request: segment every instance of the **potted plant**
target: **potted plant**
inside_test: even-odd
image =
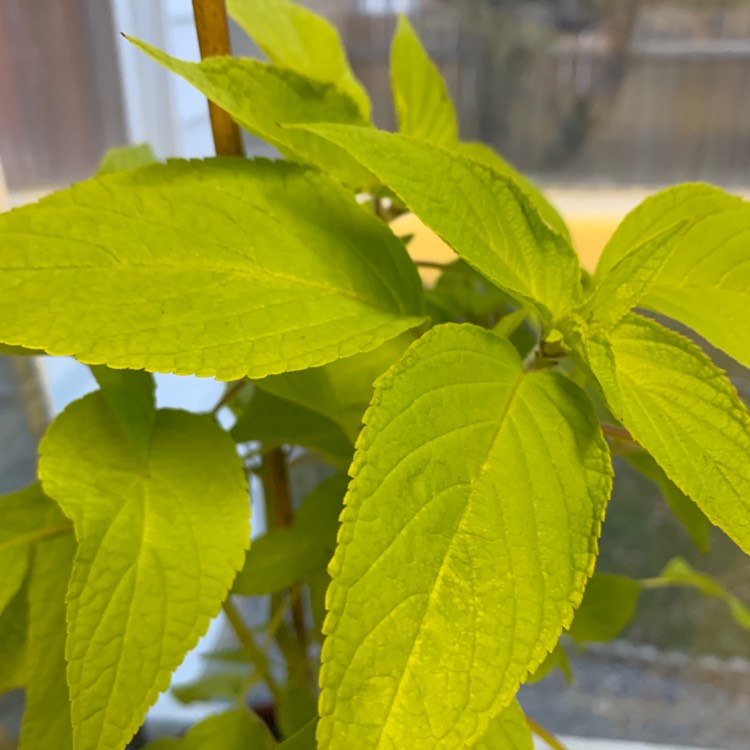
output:
[[[725,376],[696,345],[640,310],[679,319],[743,364],[750,362],[750,335],[745,324],[750,208],[740,199],[706,185],[679,186],[650,197],[617,228],[592,277],[582,271],[564,222],[541,192],[485,146],[461,142],[446,87],[405,18],[400,20],[392,50],[392,77],[400,134],[383,133],[370,124],[368,98],[349,68],[333,27],[289,0],[230,0],[229,9],[269,57],[269,63],[220,56],[226,31],[220,3],[197,3],[204,60],[188,63],[132,39],[146,53],[199,88],[210,100],[219,158],[142,166],[147,152],[118,152],[94,178],[0,217],[0,340],[6,347],[75,357],[91,367],[101,389],[70,405],[49,427],[40,445],[39,483],[0,499],[0,689],[23,685],[27,693],[20,747],[119,750],[128,743],[172,673],[222,607],[241,647],[218,657],[240,664],[239,676],[218,675],[193,690],[236,699],[238,706],[154,747],[275,747],[277,740],[245,702],[251,686],[264,682],[273,700],[281,748],[531,748],[532,731],[559,745],[514,699],[520,683],[566,664],[561,637],[583,642],[614,637],[631,617],[640,586],[687,585],[724,597],[718,586],[678,560],[647,583],[595,572],[599,533],[612,485],[612,455],[622,455],[665,489],[679,518],[696,534],[712,522],[750,552],[750,415]],[[230,384],[211,415],[155,409],[152,371],[215,377]],[[387,220],[409,210],[459,254],[429,290]],[[249,547],[248,475],[262,480],[269,531]],[[280,150],[286,161],[248,160],[236,155],[241,141],[228,117]],[[329,468],[296,508],[291,485],[309,453]],[[255,630],[244,619],[235,597],[270,595],[268,618]],[[228,432],[214,418],[226,406],[237,418]]]

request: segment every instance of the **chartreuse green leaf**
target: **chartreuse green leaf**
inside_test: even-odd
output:
[[[457,152],[492,169],[500,174],[508,176],[527,193],[546,222],[555,229],[569,239],[568,229],[563,219],[538,188],[485,144],[473,142],[459,144],[457,116],[442,75],[429,57],[406,16],[400,16],[391,51],[391,77],[395,108],[399,123],[399,129],[402,134],[430,142]]]
[[[669,188],[650,196],[628,214],[618,227],[603,251],[596,268],[596,278],[601,279],[626,255],[645,241],[655,237],[668,228],[683,221],[694,222],[709,216],[724,212],[741,206],[743,202],[741,198],[729,194],[715,186],[699,183],[688,183]]]
[[[152,164],[158,161],[150,146],[146,143],[136,145],[117,147],[109,149],[103,157],[100,163],[96,174],[100,176],[107,174],[135,169]]]
[[[532,684],[540,681],[556,669],[560,670],[568,684],[572,683],[573,679],[573,674],[570,665],[567,652],[561,642],[558,642],[556,646],[542,663],[527,679],[527,684]]]
[[[335,546],[338,521],[347,484],[347,478],[342,472],[325,480],[309,493],[299,509],[291,527],[272,530],[254,541],[246,556],[245,564],[235,580],[232,590],[234,594],[254,596],[282,591],[289,588],[310,573],[328,562]]]
[[[353,444],[361,429],[362,417],[372,397],[374,381],[399,359],[409,344],[413,342],[413,337],[406,334],[390,340],[375,350],[335,361],[317,368],[271,376],[256,382],[259,388],[318,413],[334,422]]]
[[[292,528],[297,527],[316,538],[324,551],[330,556],[336,546],[339,518],[343,508],[343,501],[349,482],[348,476],[343,471],[330,476],[321,482],[311,491],[307,494],[296,513]]]
[[[138,451],[118,425],[103,395],[98,391],[69,406],[50,426],[40,446],[40,475],[45,490],[73,521],[79,545],[68,593],[68,636],[66,651],[75,750],[119,750],[131,737],[160,691],[167,687],[170,675],[205,631],[211,618],[217,613],[242,562],[249,538],[247,482],[233,442],[209,417],[169,410],[157,411],[147,455]]]
[[[660,193],[648,199],[627,217],[606,248],[597,269],[596,277],[601,278],[631,248],[684,218],[694,223],[677,242],[676,246],[642,302],[642,306],[680,320],[745,365],[750,365],[750,330],[747,325],[747,311],[750,306],[750,252],[747,240],[750,229],[750,205],[716,188],[705,185],[683,185]]]
[[[117,370],[102,366],[93,366],[91,370],[100,387],[103,397],[133,444],[144,453],[148,451],[152,429],[156,415],[155,400],[155,383],[152,375],[143,371]]]
[[[486,280],[486,278],[463,261],[459,260],[446,267],[433,287],[425,290],[426,300],[434,319],[439,319],[443,322],[469,322],[484,327],[491,327],[502,317],[517,306],[513,298]]]
[[[73,750],[73,737],[69,689],[66,679],[66,599],[76,547],[75,539],[71,533],[40,541],[35,547],[29,587],[29,622],[27,659],[28,681],[26,688],[26,703],[21,730],[20,750],[34,750],[47,747],[62,750]]]
[[[698,572],[683,558],[678,557],[670,560],[657,578],[642,581],[643,586],[647,588],[658,588],[674,586],[682,586],[694,589],[706,596],[718,598],[726,603],[736,624],[745,629],[750,631],[750,609],[745,605],[734,595],[729,592],[714,578],[704,573]]]
[[[390,72],[395,107],[400,133],[447,147],[458,145],[458,126],[456,113],[444,80],[438,69],[430,59],[414,29],[406,16],[402,14],[398,19],[397,26],[391,49]]]
[[[349,194],[318,171],[283,162],[218,159],[201,162],[172,162],[86,181],[34,204],[0,215],[0,341],[43,349],[56,354],[72,354],[85,363],[235,379],[318,365],[376,347],[422,321],[423,298],[419,277],[402,244],[381,221],[361,210]]]
[[[13,689],[23,687],[28,681],[27,651],[28,607],[28,578],[0,614],[0,695]]]
[[[676,518],[683,526],[698,549],[705,553],[709,551],[711,523],[698,506],[673,483],[650,455],[644,452],[630,452],[623,455],[629,464],[658,487],[666,503]]]
[[[336,122],[367,125],[353,99],[331,85],[307,78],[291,70],[279,68],[246,58],[214,57],[195,62],[181,60],[143,42],[129,38],[130,41],[161,65],[180,76],[211,100],[227,111],[240,126],[269,143],[289,158],[313,163],[354,187],[366,186],[373,182],[372,175],[342,150],[314,135],[281,126],[299,123],[322,122]]]
[[[516,183],[527,194],[546,223],[570,241],[569,229],[561,214],[546,197],[540,189],[486,144],[477,142],[460,143],[456,148],[459,153],[492,169],[502,175],[506,175]]]
[[[260,718],[248,709],[240,708],[235,710],[209,717],[192,727],[183,738],[173,746],[178,750],[273,750],[277,745],[270,732]]]
[[[247,555],[245,564],[234,583],[232,593],[248,596],[256,596],[285,590],[299,580],[320,561],[321,553],[319,544],[309,535],[294,532],[289,529],[280,529],[271,531],[254,541]]]
[[[36,541],[72,531],[72,524],[62,516],[54,504],[43,493],[38,482],[24,489],[7,495],[0,496],[0,517],[2,521],[0,530],[0,612],[9,604],[21,586],[28,570],[30,556]]]
[[[223,701],[238,701],[248,689],[248,673],[235,669],[229,671],[211,672],[203,675],[192,682],[172,687],[170,692],[177,700],[184,704],[189,704],[194,702]]]
[[[346,150],[379,178],[430,228],[434,231],[467,262],[500,288],[519,299],[533,304],[549,327],[578,301],[581,295],[580,266],[576,255],[566,238],[549,227],[542,218],[529,197],[509,176],[463,156],[408,137],[355,126],[325,124],[304,126],[305,130],[319,134]],[[425,181],[424,174],[440,174],[442,179]]]
[[[640,592],[640,583],[623,575],[604,573],[596,573],[589,581],[582,601],[576,612],[575,617],[568,633],[573,640],[579,642],[605,642],[615,639],[631,620],[635,612]]]
[[[639,305],[650,289],[659,273],[671,256],[676,246],[689,225],[686,221],[682,221],[660,232],[639,245],[624,256],[604,275],[599,278],[579,313],[587,319],[592,329],[610,330],[629,312]]]
[[[711,522],[719,526],[746,552],[750,552],[750,465],[746,457],[750,454],[750,415],[729,380],[694,343],[652,320],[630,313],[609,333],[608,338],[583,333],[576,345],[585,355],[602,388],[612,413],[651,455],[680,490],[695,501]]]
[[[316,680],[311,677],[310,666],[303,654],[300,654],[298,649],[288,649],[286,658],[288,671],[284,684],[281,689],[278,703],[276,707],[276,718],[282,736],[287,737],[292,736],[305,727],[311,719],[317,717],[317,710],[318,692]]]
[[[291,69],[310,78],[332,83],[356,101],[364,117],[369,118],[370,102],[367,94],[352,72],[338,32],[329,22],[302,5],[288,0],[228,0],[227,7],[231,16],[258,45],[271,62],[281,67]]]
[[[322,659],[319,746],[322,750],[344,747],[462,748],[483,736],[490,720],[512,701],[521,680],[542,662],[571,620],[594,564],[600,525],[611,488],[610,460],[592,405],[581,389],[565,378],[549,371],[524,372],[519,355],[508,341],[475,326],[446,324],[429,330],[378,382],[358,443],[336,552],[329,568],[332,573]]]
[[[250,400],[231,431],[232,437],[238,442],[261,441],[265,448],[275,448],[287,444],[300,446],[319,452],[335,464],[345,468],[350,464],[353,452],[353,444],[341,427],[332,420],[305,406],[274,395],[260,388],[255,388]]]
[[[515,700],[496,717],[491,720],[486,733],[480,740],[471,746],[476,750],[533,750],[534,746],[532,733],[524,714],[518,702]]]
[[[316,741],[316,735],[317,719],[313,719],[295,734],[287,739],[278,746],[279,750],[316,750],[317,746]]]

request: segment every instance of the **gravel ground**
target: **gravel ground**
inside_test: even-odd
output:
[[[525,686],[520,693],[521,703],[528,714],[557,734],[717,748],[724,750],[747,750],[750,746],[750,661],[735,659],[723,661],[710,657],[693,658],[674,653],[662,653],[653,648],[619,642],[590,649],[583,653],[570,655],[575,682],[569,687],[558,672],[536,685]]]

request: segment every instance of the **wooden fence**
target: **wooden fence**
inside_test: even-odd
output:
[[[584,3],[523,0],[424,0],[405,4],[429,51],[443,72],[457,104],[463,137],[490,142],[520,168],[552,181],[651,185],[686,180],[706,180],[733,186],[750,184],[750,9],[747,3],[694,3],[641,0],[612,0],[598,5],[598,12],[583,13],[579,23],[571,22],[570,8]],[[341,30],[355,70],[372,94],[376,121],[382,126],[394,126],[388,69],[389,48],[395,22],[392,2],[364,3],[360,0],[311,0],[311,5],[329,15]]]

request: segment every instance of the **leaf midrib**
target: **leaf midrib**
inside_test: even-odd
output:
[[[72,522],[68,521],[67,522],[46,526],[24,534],[13,537],[0,543],[0,552],[19,546],[38,541],[47,538],[56,536],[73,530],[73,526]]]
[[[522,384],[525,380],[526,373],[521,369],[511,388],[496,427],[488,442],[488,448],[478,466],[474,476],[468,484],[468,489],[464,506],[457,520],[439,567],[427,594],[425,607],[416,633],[400,675],[399,680],[388,707],[385,720],[381,725],[376,741],[375,750],[380,750],[384,734],[391,721],[392,709],[400,694],[404,684],[404,680],[414,656],[417,642],[420,637],[438,586],[444,574],[446,564],[457,533],[461,526],[471,503],[471,499],[476,487],[484,472],[493,449],[508,416],[512,404]],[[516,580],[511,575],[511,581]]]

